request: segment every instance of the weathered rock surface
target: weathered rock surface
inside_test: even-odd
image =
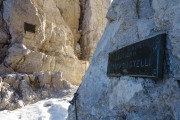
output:
[[[7,109],[12,110],[27,104],[37,102],[38,100],[50,97],[52,97],[54,92],[65,90],[72,88],[74,87],[68,82],[63,79],[62,74],[63,73],[57,72],[39,72],[41,73],[25,74],[8,74],[4,76],[0,77],[1,82],[0,83],[0,99],[1,101],[0,106],[0,110]]]
[[[105,18],[107,11],[108,8],[110,3],[110,0],[79,0],[81,1],[81,5],[82,13],[80,26],[82,35],[80,42],[81,47],[82,51],[82,53],[81,58],[85,60],[91,60],[92,57],[96,47],[104,31],[104,29],[106,25],[107,21]]]
[[[179,75],[180,71],[180,38],[179,34],[180,30],[180,20],[179,22],[180,14],[180,0],[170,0],[172,1],[164,0],[114,0],[107,14],[109,22],[103,35],[97,47],[90,66],[78,91],[78,96],[76,102],[78,120],[152,120],[180,120],[180,106],[180,79]],[[167,33],[166,55],[164,67],[164,76],[163,80],[155,81],[151,79],[137,78],[125,76],[117,78],[111,78],[107,77],[108,53],[134,43],[163,32]],[[75,107],[73,104],[69,110],[69,115],[68,120],[75,120]]]
[[[15,72],[31,74],[34,72],[49,71],[59,71],[63,72],[64,78],[72,83],[77,85],[81,83],[81,80],[85,72],[88,67],[89,61],[78,60],[80,53],[85,49],[81,49],[79,41],[80,37],[84,36],[84,32],[97,27],[96,31],[90,36],[98,36],[90,39],[88,36],[88,40],[94,39],[95,41],[99,40],[105,24],[106,24],[105,13],[107,9],[101,6],[104,2],[98,2],[91,0],[87,1],[91,4],[86,4],[87,10],[81,9],[79,0],[70,1],[64,0],[25,0],[21,1],[15,0],[0,0],[0,13],[1,11],[0,19],[0,50],[2,53],[0,56],[0,63],[2,67],[0,67],[0,74],[8,74],[5,72],[11,73]],[[83,23],[81,33],[79,31],[80,27],[80,23]],[[101,19],[101,24],[97,24],[97,19]],[[89,15],[92,13],[97,10],[99,14],[95,14]],[[108,2],[105,2],[105,6],[108,7]],[[96,46],[97,42],[92,45]],[[82,44],[88,46],[90,44]],[[80,19],[81,16],[84,19]],[[90,22],[86,22],[87,19]],[[82,16],[82,11],[84,11]],[[95,49],[91,47],[90,49]],[[101,14],[100,16],[99,11]]]
[[[24,73],[32,74],[33,72],[48,71],[61,71],[65,73],[64,75],[66,79],[70,81],[74,84],[79,84],[85,71],[85,65],[80,62],[77,58],[74,51],[75,41],[77,41],[79,34],[78,32],[80,11],[79,2],[77,1],[71,4],[71,2],[63,1],[46,0],[46,1],[26,0],[22,1],[13,0],[7,0],[2,2],[3,12],[3,17],[6,23],[9,28],[9,31],[11,36],[9,49],[1,49],[8,51],[6,55],[2,55],[5,59],[3,62],[12,69],[17,72]],[[66,10],[70,5],[75,9],[70,9],[71,11]],[[29,28],[24,24],[30,24],[30,28]],[[30,30],[35,29],[35,33]],[[71,63],[65,62],[67,61],[71,61]],[[72,72],[72,76],[68,74]],[[65,72],[70,71],[67,73]],[[73,13],[70,12],[73,11]],[[74,16],[71,15],[74,14]]]
[[[74,44],[75,42],[74,47],[75,47],[77,42],[78,42],[80,38],[79,27],[79,19],[81,15],[80,3],[79,0],[68,1],[66,0],[55,0],[56,5],[64,19],[68,25],[70,27],[74,37]]]
[[[44,98],[50,97],[53,92],[60,90],[67,89],[71,87],[70,83],[76,85],[80,84],[83,76],[89,65],[89,61],[79,60],[79,55],[82,51],[79,41],[82,36],[83,30],[79,31],[80,27],[80,23],[82,14],[79,0],[21,0],[23,1],[15,0],[0,0],[0,74],[0,96],[1,98],[0,109],[14,109],[20,107],[24,104],[32,103]],[[100,15],[96,15],[88,16],[94,10],[99,10],[102,8],[101,12],[106,12],[104,6],[101,7],[102,2],[99,3],[92,0],[88,1],[92,3],[85,6],[92,9],[83,13],[83,20],[85,20],[87,16],[93,24],[88,24],[85,30],[91,29],[91,25],[95,26],[96,20],[100,18]],[[105,14],[103,13],[101,18],[102,24],[96,24],[96,27],[100,27],[96,31],[102,31],[105,24]],[[100,38],[101,34],[97,33],[97,40]],[[86,22],[82,24],[85,26]]]

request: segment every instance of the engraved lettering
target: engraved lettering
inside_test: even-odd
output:
[[[142,76],[140,75],[147,76],[151,76],[157,78],[158,78],[163,76],[162,72],[163,66],[163,60],[165,45],[166,34],[162,34],[151,38],[133,44],[120,49],[114,52],[111,52],[109,55],[108,68],[107,72],[108,76],[118,76],[127,75],[134,76],[132,75],[139,76],[137,75]]]

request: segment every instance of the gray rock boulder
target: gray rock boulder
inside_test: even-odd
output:
[[[179,26],[180,0],[170,0],[172,1],[164,0],[114,0],[112,3],[107,16],[109,22],[103,35],[97,47],[89,68],[84,78],[83,82],[78,91],[78,96],[76,100],[76,110],[74,105],[70,106],[68,120],[74,120],[76,115],[75,109],[77,112],[78,120],[179,120],[180,109],[179,111],[180,91],[180,56],[180,40],[179,35],[180,31]],[[113,77],[111,78],[107,76],[108,54],[113,51],[145,39],[162,33],[167,33],[167,39],[164,69],[164,75],[163,80],[155,81],[149,78],[136,78],[127,76],[117,77],[119,78]]]

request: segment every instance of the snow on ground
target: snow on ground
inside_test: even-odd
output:
[[[68,110],[67,112],[69,105],[70,105],[68,101],[70,101],[72,98],[75,91],[75,89],[74,89],[67,95],[63,97],[59,98],[51,98],[44,100],[42,100],[34,104],[28,105],[22,108],[14,110],[15,111],[9,111],[5,110],[0,112],[0,120],[66,120],[68,114]]]

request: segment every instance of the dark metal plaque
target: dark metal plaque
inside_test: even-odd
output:
[[[24,30],[26,34],[26,31],[33,33],[35,33],[35,30],[36,26],[32,24],[30,24],[25,22],[24,25]]]
[[[117,77],[126,75],[129,76],[149,77],[156,78],[162,78],[163,76],[163,67],[164,55],[166,38],[166,34],[161,34],[156,36],[139,42],[125,47],[113,52],[109,53],[108,65],[107,74],[110,77]]]

